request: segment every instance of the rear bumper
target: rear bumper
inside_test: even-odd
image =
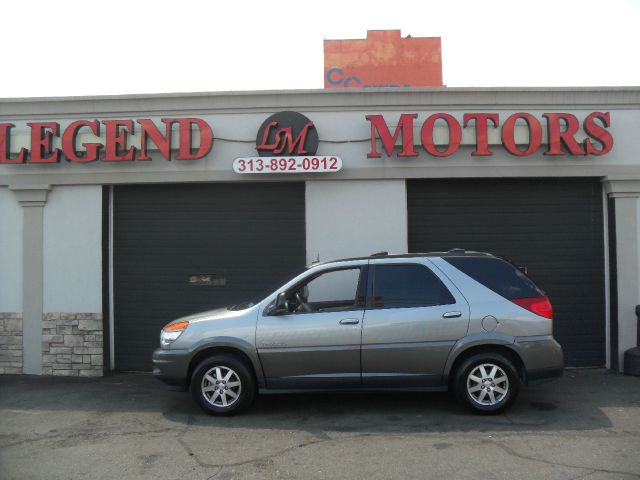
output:
[[[160,348],[155,350],[152,357],[153,373],[156,378],[168,385],[182,387],[188,386],[188,369],[191,357],[191,352],[184,350],[165,350]]]
[[[523,361],[526,372],[525,382],[530,384],[553,379],[562,375],[564,366],[563,351],[559,343],[551,336],[533,336],[531,337],[517,337],[514,345]]]

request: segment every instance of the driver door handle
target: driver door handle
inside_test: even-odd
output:
[[[447,312],[442,315],[443,318],[456,318],[461,317],[462,313],[459,311],[449,311],[451,312]]]
[[[341,319],[339,323],[343,325],[355,325],[359,324],[359,319],[355,318],[349,318],[345,319]]]

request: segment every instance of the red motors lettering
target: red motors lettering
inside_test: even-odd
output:
[[[212,129],[204,120],[196,118],[162,118],[163,127],[159,127],[150,119],[130,120],[112,120],[94,121],[80,120],[73,122],[61,133],[60,124],[56,122],[32,122],[27,124],[31,132],[30,148],[22,148],[15,156],[11,157],[11,131],[16,125],[9,123],[0,123],[0,164],[18,164],[59,163],[63,154],[69,162],[86,163],[99,160],[109,162],[149,161],[149,142],[153,143],[165,160],[171,160],[171,150],[172,136],[178,134],[178,148],[175,160],[193,160],[202,158],[209,154],[212,148],[214,139]],[[104,140],[82,143],[81,148],[77,140],[79,134],[90,133],[99,138],[104,127]],[[135,134],[136,128],[140,128],[140,147],[131,146],[127,148],[129,137]],[[53,137],[61,137],[61,148],[53,148]],[[200,146],[194,146],[194,130],[200,133]],[[173,132],[173,125],[177,125],[177,132]]]
[[[593,112],[586,117],[582,123],[583,130],[587,137],[581,143],[575,138],[580,128],[580,123],[575,115],[567,113],[546,113],[541,116],[545,119],[548,143],[544,155],[552,156],[573,155],[603,155],[611,151],[613,144],[613,137],[607,129],[610,125],[610,112]],[[462,129],[475,124],[475,146],[471,156],[490,156],[494,154],[489,148],[488,127],[497,128],[500,123],[500,115],[492,113],[464,113],[462,126],[454,116],[444,113],[436,113],[426,118],[422,125],[420,138],[422,146],[427,153],[436,157],[450,156],[458,150],[462,142]],[[414,141],[414,123],[419,115],[415,113],[403,113],[400,117],[393,135],[383,115],[367,115],[366,119],[370,122],[371,132],[371,149],[366,157],[373,158],[381,158],[376,139],[380,139],[382,147],[387,156],[391,157],[396,143],[401,139],[401,147],[397,157],[418,157]],[[501,142],[506,151],[516,156],[528,156],[534,154],[541,147],[543,139],[543,126],[541,121],[529,113],[519,112],[508,116],[502,125],[501,134]],[[448,145],[437,147],[434,141],[434,129],[437,122],[448,127],[449,137]],[[526,126],[529,134],[528,145],[518,145],[515,136],[515,127],[517,123]]]

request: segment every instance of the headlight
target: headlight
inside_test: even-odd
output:
[[[162,347],[167,347],[177,339],[184,331],[188,326],[190,322],[183,321],[181,322],[171,323],[163,328],[160,335],[160,343]]]

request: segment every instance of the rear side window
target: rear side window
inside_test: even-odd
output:
[[[455,300],[444,284],[426,267],[418,265],[393,265],[376,265],[374,270],[373,285],[373,300],[372,308],[396,308],[419,307],[454,304]]]
[[[484,257],[443,257],[443,259],[467,275],[491,290],[509,300],[523,298],[539,297],[544,296],[544,292],[537,287],[524,273],[508,262],[498,258]]]

